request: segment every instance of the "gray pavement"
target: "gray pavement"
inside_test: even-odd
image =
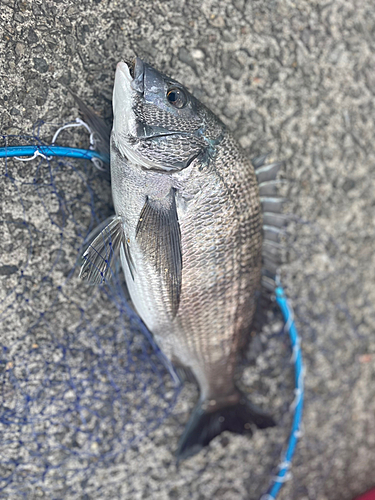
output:
[[[1,1],[0,17],[0,130],[2,134],[30,134],[37,119],[61,124],[76,119],[78,112],[67,86],[108,120],[115,64],[136,54],[186,85],[227,124],[251,157],[266,151],[287,162],[289,210],[295,218],[288,231],[289,260],[282,268],[281,277],[294,306],[306,365],[306,400],[303,437],[298,446],[291,477],[278,497],[282,500],[347,500],[375,485],[375,188],[374,112],[375,86],[375,3],[370,1],[251,1],[238,0],[168,1]],[[150,368],[145,359],[158,363],[147,350],[135,320],[106,291],[89,288],[77,280],[77,272],[69,278],[85,234],[96,221],[111,213],[109,181],[78,161],[50,169],[35,162],[1,162],[0,262],[1,304],[0,342],[3,348],[0,366],[3,410],[0,426],[0,499],[181,499],[256,500],[266,491],[291,426],[288,407],[293,398],[293,378],[288,341],[279,331],[277,317],[253,342],[242,379],[255,401],[274,412],[280,425],[274,429],[256,432],[252,439],[226,434],[214,440],[208,449],[176,467],[173,452],[197,395],[193,385],[184,387],[175,406],[171,402],[175,391],[166,374]],[[77,130],[62,136],[62,142],[78,146],[87,145],[87,135]],[[40,136],[50,141],[56,126],[44,126]],[[122,334],[125,328],[132,330],[131,338]]]

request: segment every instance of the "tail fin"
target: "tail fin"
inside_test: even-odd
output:
[[[239,434],[247,434],[252,435],[252,423],[261,429],[277,425],[272,417],[254,405],[241,393],[238,403],[227,406],[221,406],[218,408],[207,404],[207,402],[199,402],[193,412],[180,440],[177,452],[178,461],[184,459],[197,453],[215,437],[226,431],[230,431]]]

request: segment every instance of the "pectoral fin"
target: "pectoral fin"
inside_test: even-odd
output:
[[[166,200],[155,200],[147,198],[141,213],[136,230],[136,238],[139,243],[142,250],[147,258],[155,267],[167,292],[168,300],[168,307],[173,318],[177,313],[180,299],[182,268],[181,236],[177,213],[174,190],[172,191]]]
[[[109,219],[110,221],[104,228],[102,223],[99,227],[100,231],[94,230],[92,234],[93,239],[84,253],[82,257],[84,261],[81,267],[79,276],[93,284],[98,284],[109,280],[114,271],[110,268],[114,256],[117,256],[119,251],[121,242],[125,240],[122,221],[123,218],[114,216]]]

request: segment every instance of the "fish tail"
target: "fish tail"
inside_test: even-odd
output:
[[[252,435],[254,425],[261,429],[277,425],[272,417],[250,402],[245,395],[238,391],[238,395],[237,402],[225,405],[222,404],[218,405],[215,400],[205,401],[200,401],[195,408],[185,428],[183,435],[181,436],[177,452],[177,457],[178,461],[182,460],[196,454],[214,438],[226,430],[238,434],[247,434]]]

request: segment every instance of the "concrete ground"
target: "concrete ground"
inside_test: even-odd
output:
[[[306,400],[303,434],[293,462],[292,475],[279,496],[281,500],[347,500],[375,485],[375,236],[375,122],[375,3],[361,0],[311,1],[178,0],[161,1],[32,1],[2,0],[0,12],[0,132],[5,135],[31,134],[36,120],[64,124],[79,116],[67,86],[105,118],[109,119],[115,63],[136,54],[184,84],[225,122],[251,157],[268,150],[287,163],[289,207],[295,219],[288,231],[289,258],[281,273],[284,286],[293,302],[306,366]],[[253,342],[241,377],[255,401],[274,413],[280,425],[267,431],[257,431],[252,438],[223,434],[201,453],[176,467],[173,452],[197,396],[195,387],[186,384],[175,403],[176,390],[139,331],[141,327],[117,291],[87,287],[71,274],[85,235],[101,219],[111,213],[109,181],[90,165],[81,162],[47,163],[38,159],[28,163],[1,161],[0,264],[1,324],[0,499],[184,499],[256,500],[267,490],[292,422],[287,409],[293,398],[293,377],[288,340],[282,333],[276,316]],[[62,134],[60,143],[87,146],[87,134],[77,130]],[[43,125],[39,137],[49,142],[57,125]],[[27,143],[28,138],[8,138],[9,143]]]

